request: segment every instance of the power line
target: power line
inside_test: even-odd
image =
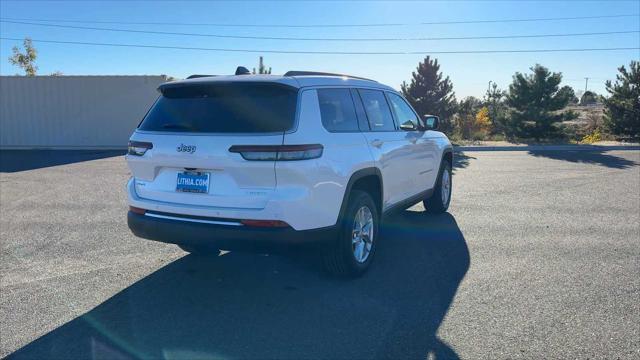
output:
[[[452,51],[419,51],[397,52],[376,52],[334,51],[306,51],[255,49],[240,49],[216,48],[168,46],[160,45],[132,44],[87,42],[31,39],[35,42],[62,44],[100,46],[138,48],[170,49],[179,50],[188,50],[245,53],[264,53],[287,54],[303,54],[326,55],[413,55],[436,54],[486,54],[509,53],[541,53],[564,52],[612,51],[636,50],[640,50],[640,47],[595,48],[553,49],[528,49],[506,50],[474,50]],[[21,41],[24,39],[16,38],[0,37],[1,40],[6,40]]]
[[[294,24],[257,24],[201,23],[173,22],[144,22],[122,21],[87,20],[65,19],[20,18],[9,18],[5,17],[1,19],[16,21],[35,21],[54,22],[106,24],[139,25],[164,25],[187,26],[205,26],[228,27],[251,27],[274,28],[311,28],[322,27],[326,28],[345,27],[376,27],[399,26],[424,25],[476,24],[485,23],[503,23],[526,22],[553,21],[581,20],[594,19],[632,17],[639,17],[640,14],[626,14],[604,15],[565,17],[537,18],[501,19],[469,20],[439,21],[412,23],[372,23],[350,24],[304,24],[300,25]]]
[[[577,78],[563,78],[562,80],[566,82],[584,83],[585,79],[584,77],[579,79]],[[591,80],[595,80],[604,82],[605,81],[611,81],[614,79],[610,78],[600,78],[588,77],[590,81]]]
[[[18,21],[4,20],[0,19],[0,23],[5,23],[29,25],[63,28],[89,30],[148,34],[205,37],[241,39],[266,40],[307,41],[364,41],[368,42],[379,41],[430,41],[453,40],[505,39],[528,38],[563,37],[606,35],[636,33],[640,33],[640,30],[634,30],[599,32],[575,33],[548,34],[514,35],[481,36],[461,37],[428,37],[406,38],[330,38],[308,37],[282,37],[260,36],[227,35],[221,34],[191,33],[144,30],[113,28],[82,26],[38,23]]]

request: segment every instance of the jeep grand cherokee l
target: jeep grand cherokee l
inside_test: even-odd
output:
[[[126,158],[132,174],[127,186],[129,202],[128,225],[134,234],[143,238],[175,244],[191,253],[216,253],[220,250],[260,249],[316,243],[328,270],[337,274],[350,276],[362,274],[373,261],[382,214],[423,201],[428,212],[443,212],[448,208],[451,197],[452,147],[447,137],[436,130],[437,116],[419,116],[397,91],[375,81],[342,75],[307,72],[289,72],[282,76],[265,75],[206,76],[166,83],[159,87],[160,95],[131,137]]]

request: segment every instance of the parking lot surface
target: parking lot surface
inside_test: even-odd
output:
[[[227,253],[211,260],[185,254],[176,247],[134,238],[127,229],[124,185],[130,174],[122,157],[109,152],[66,153],[2,151],[0,181],[0,358],[189,358],[341,358],[360,359],[383,358],[640,358],[640,151],[469,152],[457,155],[450,213],[434,217],[423,214],[421,204],[386,219],[373,268],[359,280],[343,280],[327,277],[311,255],[297,252],[284,256]]]

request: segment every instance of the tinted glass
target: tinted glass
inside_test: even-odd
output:
[[[395,127],[391,113],[383,92],[383,91],[359,89],[359,91],[370,125],[372,131],[391,131],[395,130]]]
[[[163,89],[163,94],[154,105],[140,125],[140,130],[155,131],[217,133],[257,133],[282,132],[292,128],[295,118],[297,91],[293,88],[276,84],[254,83],[232,83],[234,84],[194,85]]]
[[[342,132],[359,131],[358,123],[354,106],[349,89],[319,89],[317,92],[323,126],[329,131],[334,132]]]
[[[419,120],[418,118],[410,107],[399,95],[391,93],[387,93],[391,106],[397,119],[399,124],[402,124],[408,121],[412,122],[417,129]]]

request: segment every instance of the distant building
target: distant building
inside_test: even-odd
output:
[[[168,80],[165,75],[139,76],[0,76],[0,149],[124,149],[131,134],[158,96],[157,87]]]

